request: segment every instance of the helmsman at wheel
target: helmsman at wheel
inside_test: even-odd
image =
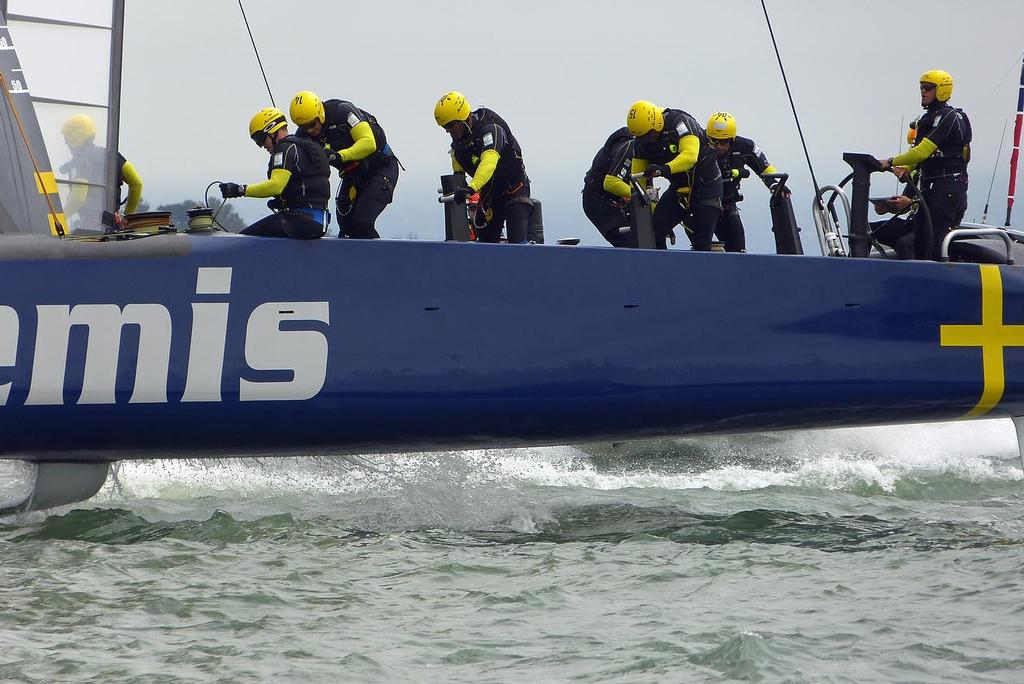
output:
[[[914,144],[906,153],[880,161],[883,170],[890,169],[901,179],[911,170],[918,170],[919,176],[917,184],[929,210],[932,227],[930,241],[926,232],[918,231],[913,248],[917,259],[941,259],[941,243],[946,234],[962,220],[967,206],[968,174],[967,167],[970,157],[971,125],[965,112],[948,104],[953,91],[953,79],[949,73],[939,70],[930,70],[919,78],[921,105],[925,111],[918,120]],[[913,221],[922,220],[922,212],[916,212]]]

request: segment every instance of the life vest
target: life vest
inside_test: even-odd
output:
[[[326,153],[320,144],[308,138],[303,138],[293,135],[288,135],[280,140],[274,148],[268,168],[268,179],[274,168],[285,168],[292,174],[285,188],[279,196],[286,208],[309,208],[326,210],[330,196],[330,167]],[[277,155],[287,155],[291,147],[295,149],[296,157],[293,169],[275,165]]]

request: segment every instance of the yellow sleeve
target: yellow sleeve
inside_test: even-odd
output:
[[[678,173],[692,169],[697,162],[700,146],[700,139],[695,135],[685,135],[679,139],[679,154],[667,164],[672,174]]]
[[[350,130],[354,141],[353,145],[337,152],[338,157],[344,162],[349,162],[362,160],[377,151],[376,144],[370,124],[363,120]]]
[[[484,151],[472,180],[468,185],[475,191],[479,191],[492,177],[498,163],[500,156],[496,150],[490,149]]]
[[[460,172],[465,173],[465,171],[456,159],[452,152],[451,157],[452,166],[454,172]]]
[[[64,206],[65,214],[70,216],[78,213],[86,202],[90,188],[85,184],[87,179],[81,178],[74,178],[69,193],[68,199]]]
[[[140,202],[143,185],[142,179],[131,162],[125,161],[122,167],[122,178],[129,187],[125,213],[132,213],[136,211]]]
[[[894,166],[904,166],[913,167],[931,156],[937,150],[937,145],[929,139],[925,138],[919,143],[904,153],[894,157],[892,162]]]
[[[606,175],[603,184],[603,188],[605,191],[625,199],[630,199],[632,195],[632,190],[631,186],[616,176]]]
[[[774,174],[778,173],[777,169],[772,165],[770,163],[764,170],[761,174]]]
[[[631,174],[634,175],[643,173],[647,168],[649,164],[647,160],[635,157],[631,161]],[[647,185],[647,179],[638,179],[639,187],[646,189]]]
[[[283,192],[293,174],[285,169],[278,168],[272,170],[270,179],[255,184],[251,184],[246,187],[245,197],[262,198],[277,197]]]

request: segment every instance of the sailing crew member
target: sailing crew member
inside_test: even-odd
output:
[[[915,258],[939,260],[941,256],[941,244],[946,234],[962,220],[967,206],[968,172],[972,134],[969,119],[963,111],[948,104],[953,91],[953,79],[949,73],[939,70],[929,70],[920,79],[921,106],[925,111],[918,120],[914,144],[907,152],[879,161],[883,170],[892,170],[901,180],[912,170],[919,172],[918,187],[929,209],[932,227],[930,236],[918,229],[914,247]],[[915,215],[914,221],[923,220],[920,212]]]
[[[472,178],[467,187],[457,189],[454,194],[455,202],[463,204],[474,195],[479,195],[479,211],[483,212],[487,222],[476,230],[479,242],[499,243],[504,226],[508,244],[526,244],[528,221],[533,208],[530,198],[530,183],[526,173],[521,148],[506,122],[494,111],[483,107],[473,110],[463,94],[452,91],[443,95],[434,107],[435,122],[447,131],[452,139],[450,154],[454,171],[468,173]]]
[[[375,117],[348,101],[337,99],[322,100],[312,91],[300,91],[291,101],[289,112],[291,120],[298,128],[297,137],[311,139],[322,145],[328,153],[330,164],[337,169],[341,180],[336,199],[336,217],[340,230],[339,238],[376,239],[380,237],[375,227],[376,220],[392,200],[399,174],[399,162],[387,141],[385,133]]]
[[[892,248],[899,259],[914,259],[914,214],[917,210],[917,206],[910,208],[907,217],[899,216],[869,223],[872,238],[875,242]],[[880,215],[905,213],[916,196],[910,185],[906,185],[901,195],[894,195],[883,201],[873,201],[875,213]],[[913,146],[917,132],[917,118],[910,122],[906,138],[908,145]],[[918,171],[911,172],[910,178],[916,184]]]
[[[709,143],[717,155],[717,161],[723,177],[723,211],[714,232],[716,237],[723,242],[726,252],[745,252],[745,235],[737,204],[743,199],[740,190],[741,179],[749,176],[750,170],[759,175],[779,173],[774,166],[769,163],[759,146],[751,139],[737,135],[736,119],[727,112],[718,112],[710,116],[705,130]],[[767,188],[773,192],[778,179],[762,179]]]
[[[704,130],[691,115],[682,110],[658,107],[651,102],[642,100],[633,104],[627,114],[627,127],[635,139],[631,173],[643,173],[645,178],[642,184],[657,176],[669,178],[669,186],[654,210],[653,225],[658,249],[666,249],[668,239],[678,223],[683,222],[693,250],[708,251],[722,211],[723,182],[715,154],[709,145]]]
[[[265,108],[252,117],[249,126],[250,136],[255,143],[270,152],[267,180],[254,184],[220,183],[219,188],[224,199],[239,197],[273,198],[268,204],[276,212],[243,229],[241,234],[274,237],[288,237],[298,239],[318,239],[325,233],[330,217],[326,207],[330,196],[330,168],[327,155],[322,146],[308,139],[289,134],[284,113],[275,108]]]
[[[59,168],[60,172],[66,174],[71,182],[71,190],[64,208],[67,217],[77,217],[76,225],[82,228],[99,228],[102,220],[104,196],[103,190],[95,185],[105,185],[106,149],[95,144],[97,129],[94,119],[86,114],[77,114],[68,119],[61,128],[61,133],[71,152],[71,159]],[[120,207],[122,203],[120,197],[121,185],[128,184],[128,194],[125,204],[125,213],[134,213],[140,204],[143,182],[134,165],[118,153],[117,157],[118,171],[117,183],[118,191],[118,205],[115,211],[115,220],[120,226],[121,220]]]
[[[612,246],[621,247],[636,247],[636,238],[627,232],[620,232],[620,228],[629,227],[632,190],[630,182],[630,174],[633,152],[633,138],[628,128],[622,127],[611,134],[597,153],[585,177],[582,195],[582,204],[585,215]]]

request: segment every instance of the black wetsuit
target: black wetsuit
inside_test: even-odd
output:
[[[907,215],[868,222],[872,240],[884,246],[892,248],[897,259],[914,259],[914,243],[915,219],[915,209]],[[904,186],[902,196],[912,199],[916,196],[909,186]],[[917,180],[915,171],[914,178],[915,184]]]
[[[658,164],[667,164],[678,156],[680,139],[691,134],[699,139],[699,150],[696,163],[690,170],[669,175],[669,187],[655,209],[653,217],[653,226],[658,248],[665,250],[667,238],[677,224],[684,222],[693,250],[710,251],[712,237],[722,211],[723,184],[715,153],[709,145],[704,130],[690,114],[676,109],[663,109],[664,127],[658,138],[651,142],[635,141],[634,156],[639,159]],[[689,188],[684,207],[680,202],[679,189]]]
[[[60,167],[59,171],[68,175],[71,180],[83,180],[91,184],[106,185],[106,150],[90,141],[72,151],[72,158]],[[104,205],[105,194],[102,187],[88,187],[86,191],[86,199],[77,212],[76,227],[93,231],[102,225],[102,212],[107,209]],[[123,169],[126,159],[118,152],[117,159],[117,168],[118,208],[121,201],[121,186],[123,182]]]
[[[633,139],[627,128],[623,127],[611,134],[594,158],[591,167],[585,176],[582,194],[582,204],[584,213],[609,243],[617,247],[636,247],[636,238],[628,232],[620,232],[620,228],[630,226],[629,210],[630,206],[629,200],[604,190],[605,176],[614,176],[629,185],[633,148]]]
[[[327,148],[329,155],[351,147],[355,141],[350,131],[361,122],[369,123],[377,150],[359,161],[344,161],[334,156],[330,163],[338,169],[341,181],[336,199],[337,219],[341,237],[370,239],[380,237],[375,228],[375,221],[392,200],[399,173],[399,163],[387,142],[385,133],[373,115],[356,107],[350,102],[338,99],[324,100],[325,121],[320,134],[314,139]],[[300,137],[310,137],[301,128],[297,134]],[[350,198],[354,189],[355,199]]]
[[[330,168],[327,155],[320,145],[312,141],[289,134],[279,141],[271,154],[267,174],[269,179],[275,168],[290,171],[291,177],[275,203],[278,208],[277,212],[243,229],[242,233],[248,235],[313,239],[323,237],[329,217],[327,207],[330,196]]]
[[[740,190],[741,177],[746,166],[759,176],[771,166],[759,147],[751,139],[737,136],[730,145],[729,152],[717,159],[723,178],[723,208],[722,215],[714,232],[716,237],[723,242],[727,252],[745,252],[745,237],[743,224],[740,218],[737,203],[743,199]],[[770,190],[776,181],[764,179],[764,183]]]
[[[505,121],[493,111],[486,108],[479,108],[472,113],[470,118],[471,130],[459,140],[453,140],[450,153],[458,166],[471,175],[475,175],[484,151],[493,150],[499,154],[499,160],[492,176],[479,190],[482,210],[491,217],[477,232],[479,242],[500,242],[502,227],[506,229],[508,243],[525,243],[527,239],[527,225],[533,206],[530,200],[530,184],[527,176],[520,146]]]
[[[941,243],[946,234],[961,221],[965,213],[967,205],[969,147],[972,137],[970,122],[964,112],[945,103],[936,101],[929,106],[918,122],[915,146],[928,138],[938,147],[932,155],[917,165],[916,170],[919,174],[918,186],[928,207],[931,218],[932,232],[930,250],[926,240],[915,240],[915,258],[938,260],[941,256]],[[914,220],[921,220],[921,211],[915,214]]]

